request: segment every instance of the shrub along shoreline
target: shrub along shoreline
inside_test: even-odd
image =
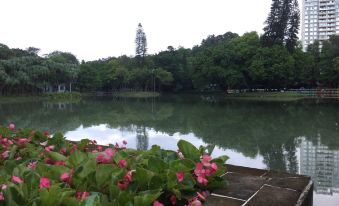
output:
[[[96,141],[85,139],[76,143],[66,140],[62,134],[49,135],[48,132],[41,132],[28,129],[16,129],[14,123],[6,127],[0,127],[0,205],[37,205],[50,206],[54,205],[67,206],[92,206],[96,205],[139,206],[185,205],[196,206],[201,205],[212,190],[226,186],[226,182],[220,176],[226,172],[224,164],[228,157],[224,156],[214,159],[210,156],[214,147],[210,146],[197,148],[182,139],[178,143],[178,151],[165,150],[156,145],[147,151],[140,151],[126,148],[126,141],[105,147],[97,145]]]

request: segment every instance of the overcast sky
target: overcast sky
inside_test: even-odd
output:
[[[176,48],[180,46],[190,48],[195,45],[200,44],[201,40],[212,34],[218,35],[230,31],[240,34],[250,31],[255,31],[262,33],[263,24],[269,12],[271,0],[0,0],[0,42],[5,44],[12,48],[25,48],[32,46],[41,48],[41,55],[56,50],[71,52],[76,55],[79,60],[92,60],[109,56],[134,55],[135,51],[135,35],[138,22],[142,23],[148,42],[148,53],[153,54],[165,49],[170,45]]]

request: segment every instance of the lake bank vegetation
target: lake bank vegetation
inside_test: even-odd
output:
[[[126,141],[105,147],[96,144],[96,141],[84,140],[76,143],[67,141],[63,135],[58,133],[51,135],[47,132],[42,132],[26,129],[16,129],[14,124],[9,124],[8,128],[0,126],[0,174],[0,205],[11,205],[76,206],[115,205],[120,206],[131,205],[138,206],[153,205],[157,206],[172,205],[184,205],[197,206],[202,204],[213,189],[222,188],[226,186],[225,180],[219,176],[226,173],[225,162],[228,157],[222,156],[214,159],[210,156],[214,147],[210,146],[197,148],[188,142],[182,140],[178,142],[178,151],[164,150],[155,145],[148,151],[135,150],[126,148]]]

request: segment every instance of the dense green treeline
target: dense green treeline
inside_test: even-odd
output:
[[[7,46],[3,44],[0,44],[0,94],[4,95],[9,94],[38,93],[56,90],[61,84],[66,84],[70,87],[71,84],[75,82],[78,76],[79,63],[75,56],[69,53],[56,51],[41,57],[37,55],[39,49],[31,47],[25,50],[17,49],[11,49]]]
[[[171,91],[212,90],[263,88],[283,88],[316,87],[320,85],[326,87],[337,87],[339,83],[339,72],[338,67],[339,63],[339,36],[334,36],[323,44],[321,52],[316,42],[306,53],[302,51],[301,46],[297,46],[292,53],[283,45],[263,46],[261,37],[256,32],[246,33],[241,36],[227,31],[224,35],[210,36],[199,45],[189,49],[181,48],[175,49],[169,45],[167,50],[154,55],[147,55],[142,65],[137,58],[124,56],[89,62],[83,62],[80,66],[80,72],[77,86],[81,91],[96,90],[102,90],[106,91],[126,89],[143,90]]]
[[[307,52],[303,52],[299,45],[292,53],[283,45],[263,46],[261,42],[261,38],[256,32],[246,33],[242,36],[229,32],[223,35],[215,36],[210,36],[199,45],[189,49],[181,48],[175,49],[169,45],[167,50],[154,55],[145,56],[142,65],[137,58],[124,56],[79,63],[75,56],[69,53],[59,52],[54,52],[43,57],[38,56],[31,48],[25,50],[11,49],[4,45],[0,44],[0,94],[35,93],[58,90],[58,86],[62,84],[82,92],[95,91],[113,91],[127,89],[151,91],[154,89],[158,91],[189,91],[238,89],[255,88],[285,88],[316,87],[320,85],[326,87],[337,87],[339,83],[339,36],[333,36],[327,41],[323,42],[321,51],[317,42],[310,46]]]

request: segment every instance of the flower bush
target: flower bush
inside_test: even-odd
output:
[[[225,173],[224,164],[228,157],[224,156],[214,159],[210,156],[214,147],[210,146],[197,148],[188,142],[183,140],[178,141],[178,151],[164,150],[155,145],[148,151],[140,151],[126,148],[126,140],[121,144],[110,145],[105,147],[96,144],[96,142],[85,139],[79,142],[75,143],[66,140],[62,134],[49,135],[48,132],[42,132],[25,129],[15,129],[14,123],[6,127],[0,127],[0,205],[20,206],[24,205],[45,206],[63,205],[68,206],[95,206],[99,205],[134,206],[147,206],[182,205],[199,206],[205,201],[208,194],[214,189],[227,186],[225,182],[220,176]]]

